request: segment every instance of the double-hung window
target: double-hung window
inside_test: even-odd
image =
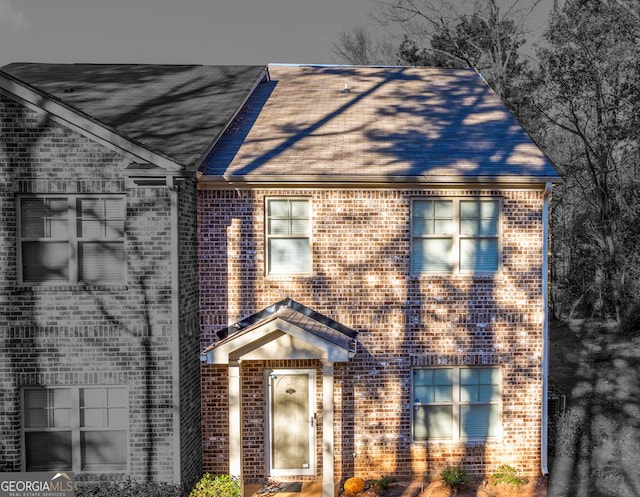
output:
[[[128,448],[127,436],[128,418],[128,397],[126,388],[118,387],[31,387],[23,389],[23,424],[24,466],[26,471],[67,470],[77,472],[107,472],[126,471]]]
[[[124,242],[125,200],[121,195],[100,196],[82,195],[65,196],[23,196],[18,199],[19,213],[20,281],[24,283],[48,283],[55,282],[105,284],[125,283],[126,266]]]
[[[414,199],[412,209],[412,274],[435,272],[492,273],[498,271],[500,258],[499,245],[499,223],[500,203],[499,199],[471,198],[469,199]]]
[[[311,266],[310,227],[310,199],[290,198],[272,198],[266,200],[266,225],[267,273],[271,275],[298,274],[309,274]]]
[[[422,368],[413,370],[413,439],[417,441],[436,440],[484,440],[498,437],[500,428],[500,378],[499,369],[494,367],[476,367],[472,368],[457,367],[453,368]]]

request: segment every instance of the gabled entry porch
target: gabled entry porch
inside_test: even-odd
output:
[[[228,419],[229,473],[244,480],[245,463],[255,464],[255,446],[256,440],[264,440],[263,460],[258,463],[264,465],[264,477],[285,478],[299,477],[307,479],[322,478],[322,497],[333,497],[335,492],[334,471],[334,364],[348,361],[356,352],[357,332],[293,300],[287,298],[229,327],[218,332],[219,341],[205,349],[200,360],[209,364],[228,365]],[[255,407],[255,399],[264,399],[260,428],[264,433],[254,434],[250,421],[243,418],[243,413]],[[243,383],[243,375],[253,374],[253,381]],[[251,459],[244,460],[252,443],[254,448]]]

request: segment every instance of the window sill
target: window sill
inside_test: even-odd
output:
[[[445,278],[463,278],[477,280],[492,280],[498,278],[503,274],[500,270],[492,273],[475,273],[453,272],[427,272],[410,274],[409,277],[413,279]]]
[[[469,447],[473,446],[475,447],[488,445],[501,442],[501,439],[494,437],[495,438],[481,439],[462,439],[456,440],[442,439],[438,439],[419,441],[412,440],[410,445],[417,447],[423,447],[431,445],[452,445]]]
[[[26,284],[23,283],[16,286],[16,291],[21,291],[26,293],[31,292],[54,292],[69,291],[73,292],[82,291],[94,292],[103,291],[107,292],[118,291],[125,291],[129,289],[128,285],[123,283],[103,284],[69,283],[48,283]]]

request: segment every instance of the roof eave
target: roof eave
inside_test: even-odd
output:
[[[41,91],[7,73],[0,71],[0,93],[37,112],[45,112],[55,121],[85,136],[106,146],[138,163],[149,163],[169,171],[181,171],[185,169],[184,165],[163,154],[157,152],[134,139],[120,134],[114,129],[86,114],[60,101],[50,94]]]
[[[208,175],[197,173],[198,189],[270,187],[292,187],[290,186],[349,188],[354,187],[395,188],[399,186],[414,187],[436,186],[440,188],[445,187],[455,187],[468,185],[481,186],[494,186],[516,188],[538,188],[543,189],[548,182],[556,186],[564,181],[558,176],[459,176],[434,176],[426,175],[404,176],[374,176],[352,175],[293,175],[289,176],[279,175],[249,175],[245,176],[223,175]]]

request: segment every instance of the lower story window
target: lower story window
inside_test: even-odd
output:
[[[65,470],[77,472],[114,472],[127,470],[128,438],[127,434],[128,420],[128,391],[122,387],[86,386],[88,387],[26,387],[23,392],[24,426],[23,430],[25,471]]]
[[[413,370],[413,439],[417,441],[432,440],[483,440],[498,437],[500,430],[500,377],[499,368],[493,367],[468,368],[464,367],[453,367],[449,368],[422,368]]]

